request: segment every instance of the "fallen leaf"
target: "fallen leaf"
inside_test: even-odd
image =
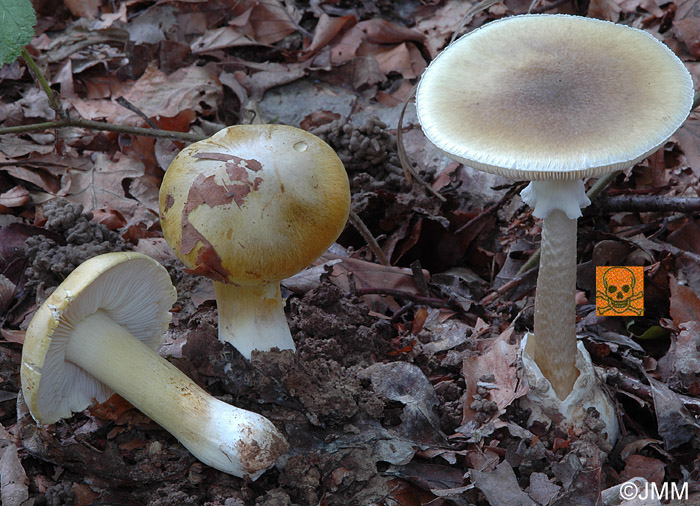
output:
[[[393,362],[388,364],[379,363],[371,365],[361,372],[361,376],[369,378],[375,393],[392,400],[401,402],[405,405],[400,415],[401,424],[393,429],[406,438],[421,444],[436,444],[444,441],[444,436],[441,432],[439,420],[434,410],[438,403],[438,398],[434,389],[419,367],[413,364],[402,362]]]
[[[489,399],[497,404],[498,412],[493,415],[497,416],[505,412],[505,408],[511,404],[513,400],[525,394],[526,388],[525,383],[518,380],[517,365],[520,347],[518,342],[510,343],[515,328],[510,326],[491,342],[481,354],[468,357],[463,360],[462,373],[465,380],[467,400],[463,407],[463,424],[475,418],[477,412],[470,407],[473,397],[477,393],[478,383],[482,381],[482,377],[492,376],[494,381],[488,381],[498,387],[489,389]]]
[[[309,56],[323,48],[335,38],[339,33],[353,25],[356,21],[355,16],[351,15],[340,17],[331,17],[324,13],[319,19],[316,25],[313,35],[311,44],[303,50],[303,55]]]
[[[273,44],[280,41],[297,30],[298,26],[297,21],[302,17],[288,2],[285,6],[278,0],[267,0],[263,1],[251,0],[236,1],[234,9],[240,15],[229,22],[232,26],[249,27],[252,31],[253,39],[262,44]]]
[[[590,0],[587,13],[588,17],[601,19],[616,22],[619,20],[619,15],[622,9],[616,2],[615,0]]]
[[[226,48],[242,46],[250,46],[258,44],[232,27],[227,26],[213,29],[206,32],[191,43],[191,50],[193,54],[200,54]]]
[[[696,293],[687,286],[679,284],[675,277],[670,276],[669,285],[671,293],[670,304],[670,314],[674,323],[677,327],[686,322],[695,321],[700,321],[700,299]]]
[[[87,18],[90,19],[95,19],[99,12],[99,8],[101,4],[101,0],[64,0],[64,4],[74,16]]]
[[[187,109],[199,112],[216,109],[223,96],[221,83],[204,68],[195,66],[182,68],[169,75],[158,70],[155,65],[150,65],[144,73],[123,96],[127,100],[149,117],[174,117]],[[132,125],[143,125],[143,119],[137,114],[110,100],[87,100],[71,99],[71,103],[82,117],[91,120],[104,119],[112,123]]]
[[[495,468],[492,472],[482,472],[472,469],[469,472],[474,484],[486,497],[491,506],[538,506],[525,492],[521,490],[516,476],[510,464],[505,460]]]
[[[0,194],[0,213],[9,212],[11,208],[21,207],[30,201],[30,196],[28,191],[23,186],[16,186],[5,192]]]
[[[700,431],[700,426],[693,415],[688,412],[678,394],[659,381],[647,376],[652,392],[659,435],[663,438],[666,450],[671,450],[680,446],[692,439]]]
[[[561,487],[551,482],[547,475],[545,473],[535,472],[530,475],[529,496],[541,505],[549,505],[561,489]]]
[[[649,482],[661,486],[664,480],[666,464],[660,460],[642,455],[635,454],[628,456],[625,460],[625,467],[620,474],[620,478],[624,481],[628,481],[632,478],[640,476],[645,478]]]
[[[1,503],[5,506],[21,506],[29,497],[26,474],[19,459],[16,445],[10,443],[1,450],[2,454],[0,458],[0,495]]]

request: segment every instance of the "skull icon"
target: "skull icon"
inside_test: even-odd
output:
[[[603,316],[623,316],[634,315],[639,316],[643,314],[643,288],[642,284],[643,280],[643,267],[598,267],[598,271],[603,269],[602,276],[598,276],[597,304],[597,314]]]

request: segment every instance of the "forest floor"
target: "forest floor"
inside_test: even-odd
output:
[[[185,141],[82,128],[65,128],[0,135],[0,469],[4,504],[60,505],[65,504],[280,506],[596,505],[602,492],[638,475],[655,484],[688,483],[688,497],[676,504],[700,504],[700,222],[696,211],[682,211],[679,198],[697,198],[700,191],[700,117],[696,111],[658,152],[620,175],[584,213],[578,230],[577,329],[617,407],[622,434],[614,448],[591,433],[567,433],[530,426],[517,400],[526,393],[519,366],[520,338],[532,327],[536,268],[519,277],[516,272],[537,249],[542,226],[518,196],[525,183],[473,171],[447,159],[423,137],[411,100],[403,119],[403,146],[424,185],[406,178],[399,158],[397,131],[400,113],[423,69],[450,40],[491,20],[528,11],[586,15],[642,28],[665,42],[684,61],[696,80],[700,77],[700,15],[696,0],[495,1],[265,0],[195,0],[167,1],[35,0],[38,22],[30,50],[70,117],[208,136],[228,125],[261,121],[299,126],[323,138],[340,154],[350,177],[352,206],[389,261],[383,266],[356,227],[348,225],[336,243],[315,265],[283,283],[287,317],[298,351],[254,352],[251,362],[217,339],[217,311],[211,281],[188,273],[163,240],[158,217],[158,189],[166,169]],[[77,264],[99,253],[124,250],[142,251],[166,265],[179,294],[161,354],[217,398],[268,417],[288,438],[291,450],[255,482],[236,478],[199,463],[176,439],[118,396],[50,426],[35,424],[22,397],[19,373],[24,332],[38,306]],[[56,120],[56,112],[21,60],[0,68],[0,128]],[[595,313],[595,265],[637,265],[645,267],[644,317],[598,317]],[[626,207],[614,207],[610,197],[629,196]],[[660,196],[661,207],[647,208],[652,196]]]

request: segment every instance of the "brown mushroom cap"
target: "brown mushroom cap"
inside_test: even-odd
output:
[[[195,273],[205,275],[219,282],[250,286],[276,282],[295,274],[321,255],[340,234],[346,223],[350,206],[349,182],[343,165],[331,147],[314,135],[297,128],[281,125],[241,125],[223,129],[209,139],[192,144],[179,153],[166,172],[160,191],[160,211],[164,236],[179,258]]]
[[[457,40],[436,57],[423,74],[416,95],[417,113],[426,136],[453,159],[483,171],[530,180],[573,179],[600,175],[631,166],[658,148],[679,128],[689,113],[693,99],[693,84],[688,70],[671,50],[647,32],[601,20],[567,15],[521,15],[494,21]]]

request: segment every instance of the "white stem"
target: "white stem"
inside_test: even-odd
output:
[[[271,422],[262,416],[227,404],[210,395],[179,370],[115,322],[104,311],[100,310],[76,325],[66,352],[66,359],[91,374],[120,395],[178,439],[193,455],[206,464],[229,474],[255,479],[287,450],[287,442]]]
[[[214,285],[218,311],[219,333],[219,339],[232,344],[246,359],[250,359],[253,350],[267,351],[273,348],[296,350],[289,328],[284,311],[284,303],[281,297],[280,283],[258,286],[242,286],[222,283],[214,281]]]
[[[576,358],[575,309],[577,220],[568,218],[564,212],[558,209],[550,212],[543,221],[540,265],[536,292],[534,326],[534,359],[544,375],[551,383],[558,397],[563,400],[568,396],[579,373],[575,366]]]

